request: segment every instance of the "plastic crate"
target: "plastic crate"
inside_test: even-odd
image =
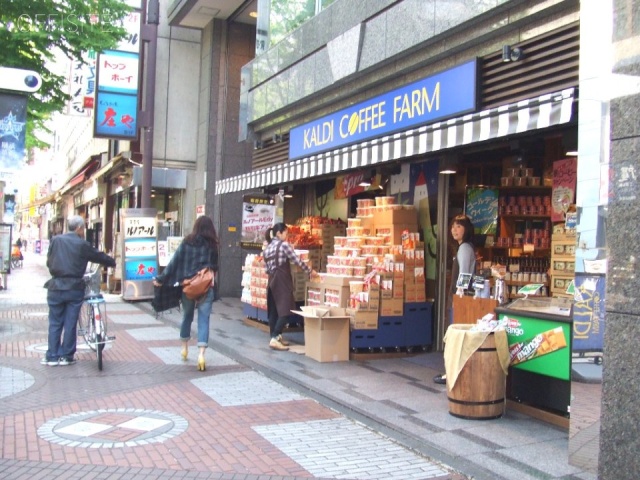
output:
[[[404,341],[406,346],[431,345],[433,342],[433,302],[419,302],[415,303],[406,303],[404,311],[405,329],[406,336]]]

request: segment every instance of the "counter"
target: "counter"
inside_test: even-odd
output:
[[[535,297],[518,299],[508,305],[494,309],[499,319],[508,318],[507,335],[511,359],[507,384],[507,397],[513,405],[528,407],[533,410],[526,412],[536,416],[536,409],[567,420],[565,421],[556,418],[554,423],[568,427],[571,394],[572,314],[573,301],[566,298]]]

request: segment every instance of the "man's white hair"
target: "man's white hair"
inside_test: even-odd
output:
[[[68,230],[71,232],[75,232],[78,228],[85,225],[85,222],[83,217],[79,215],[73,215],[68,218],[67,221]]]

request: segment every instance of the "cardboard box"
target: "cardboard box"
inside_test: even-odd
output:
[[[410,232],[417,232],[418,228],[417,224],[384,224],[376,222],[375,231],[375,235],[387,235],[389,238],[389,243],[396,245],[402,245],[402,234],[406,229]]]
[[[321,274],[319,281],[315,279],[311,280],[306,284],[309,286],[330,286],[328,285],[337,286],[349,286],[349,281],[362,281],[362,277],[343,276],[333,275],[328,274],[324,273],[325,274]]]
[[[417,226],[418,222],[417,213],[416,209],[402,209],[398,210],[376,211],[373,217],[375,224],[409,224]]]
[[[404,298],[406,303],[413,303],[417,301],[416,298],[417,298],[416,293],[416,285],[414,284],[406,284],[405,287]]]
[[[380,316],[403,316],[403,311],[404,303],[402,299],[386,299],[382,298],[380,304]]]
[[[347,309],[347,313],[350,314],[351,322],[350,320],[351,329],[355,330],[362,329],[378,329],[378,311],[359,311]]]
[[[343,308],[302,307],[302,311],[291,311],[304,317],[305,355],[319,362],[349,361],[349,340],[350,336],[349,329],[351,318]]]

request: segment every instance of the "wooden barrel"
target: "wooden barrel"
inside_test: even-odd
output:
[[[459,375],[453,388],[448,390],[449,414],[460,418],[482,420],[499,418],[503,415],[505,406],[506,377],[500,365],[497,353],[494,334],[489,334],[481,346],[469,358]]]

